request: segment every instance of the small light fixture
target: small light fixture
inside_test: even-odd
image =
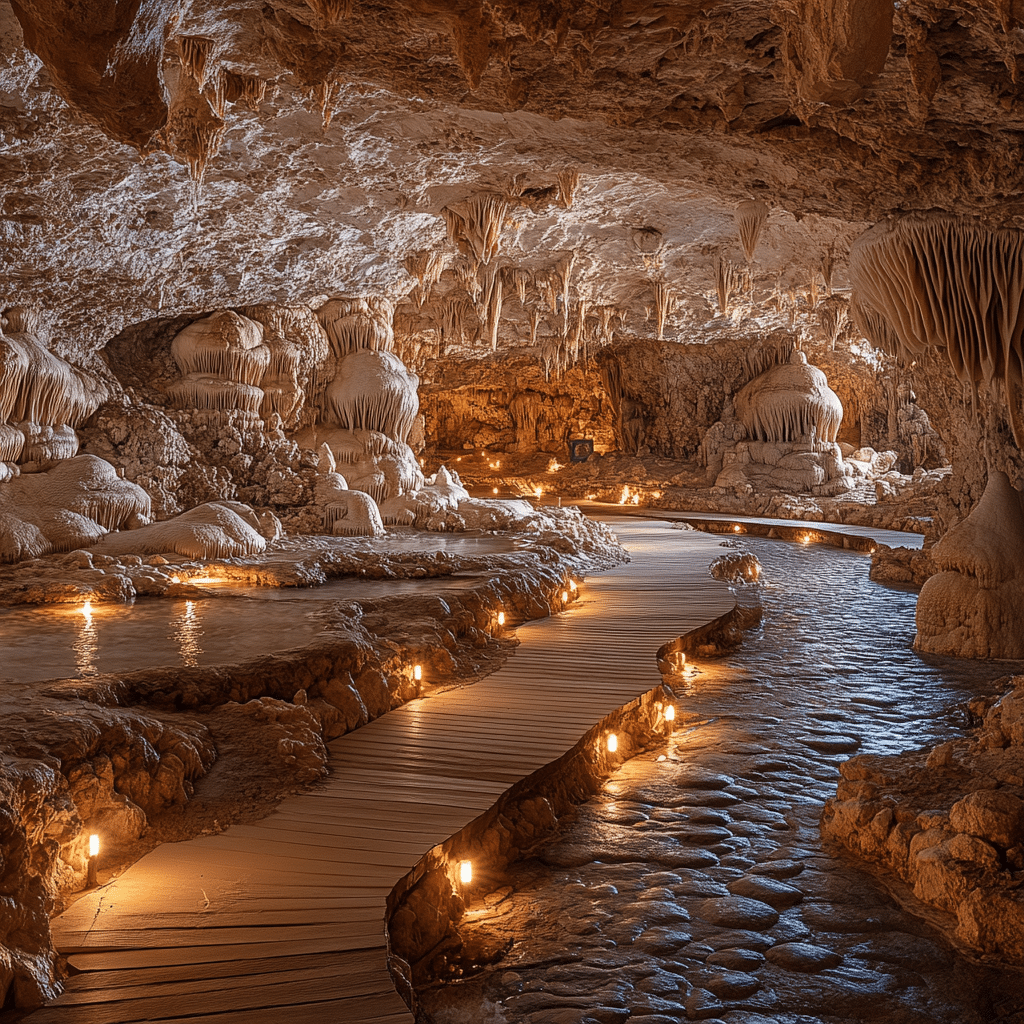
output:
[[[472,881],[472,862],[468,860],[462,860],[459,865],[459,874],[461,885],[469,885]]]
[[[504,611],[499,611],[497,615],[497,621],[499,626],[505,626],[505,615]]]
[[[561,593],[561,600],[563,603],[567,603],[569,599],[569,593],[564,589]]]
[[[810,536],[806,534],[802,536],[801,541],[804,545],[810,544]]]
[[[543,496],[543,488],[537,487],[535,490],[535,497],[539,498]]]
[[[422,667],[419,663],[413,666],[413,676],[414,680],[418,682],[422,680]]]
[[[97,886],[97,867],[99,848],[99,836],[96,834],[90,834],[88,849],[89,853],[87,869],[87,887],[92,888]]]
[[[676,714],[674,705],[670,704],[665,707],[664,715],[666,722],[672,722],[675,720]]]
[[[91,601],[86,600],[83,604],[81,609],[81,613],[85,616],[90,616],[92,612]]]
[[[734,525],[734,531],[735,533],[739,533],[741,532],[741,528],[739,524],[735,524],[737,525]]]
[[[618,743],[617,734],[612,733],[607,736],[607,748],[609,752],[613,753],[617,751],[618,747]]]
[[[497,487],[493,488],[493,494],[496,495],[500,492],[499,491]]]

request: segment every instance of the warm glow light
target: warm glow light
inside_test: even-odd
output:
[[[415,681],[421,681],[422,677],[422,668],[420,664],[415,664],[413,670],[413,677]]]
[[[741,528],[738,524],[734,526],[734,532],[739,533],[741,532]]]
[[[665,709],[664,716],[666,721],[671,722],[675,720],[675,709],[674,705],[667,705]]]
[[[176,575],[175,574],[172,578],[171,582],[174,584],[180,584],[181,580],[180,576]]]
[[[653,491],[652,495],[654,499],[660,499],[662,495],[662,491]]]
[[[549,463],[547,468],[547,472],[552,473],[556,472],[563,468],[563,464],[558,463],[556,459],[552,459]]]
[[[496,496],[499,493],[498,488],[493,488],[493,492]]]
[[[809,544],[811,539],[809,535],[803,535],[801,539],[801,541],[804,545]]]
[[[89,857],[96,857],[99,852],[99,836],[96,834],[91,834],[89,838]]]
[[[469,885],[472,880],[472,862],[468,860],[464,860],[460,862],[459,868],[460,882],[464,885]]]
[[[617,751],[618,745],[617,735],[613,733],[608,735],[607,742],[607,747],[608,751],[613,753]]]
[[[568,602],[569,596],[567,591],[563,590],[561,593],[561,599],[563,603]]]
[[[578,589],[577,583],[571,580],[569,585],[572,592],[576,593]]]
[[[497,621],[499,626],[504,626],[505,622],[505,614],[503,611],[499,611],[497,615]]]
[[[89,617],[92,613],[91,601],[85,601],[82,606],[81,611],[83,615]]]
[[[544,493],[542,488],[538,486],[535,490],[535,494],[537,498],[538,498],[542,497],[543,493]]]
[[[873,554],[876,552],[876,548],[875,547],[871,547],[869,553]]]
[[[632,496],[631,501],[633,505],[639,505],[640,501],[640,495],[641,494],[637,493]]]

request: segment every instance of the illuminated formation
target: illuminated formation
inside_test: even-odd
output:
[[[951,529],[931,550],[931,559],[940,571],[928,579],[921,590],[916,613],[917,632],[915,646],[924,652],[970,658],[1024,659],[1024,500],[1003,472],[992,471],[981,501],[966,519]]]

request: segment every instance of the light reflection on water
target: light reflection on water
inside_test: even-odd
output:
[[[204,634],[200,617],[196,610],[197,602],[189,600],[184,602],[184,610],[171,620],[172,631],[171,636],[177,644],[182,666],[195,667],[199,665],[199,659],[204,652],[199,640]]]
[[[98,674],[95,661],[99,649],[98,636],[90,603],[86,602],[80,610],[81,620],[73,646],[73,650],[76,669],[78,674],[84,676]]]
[[[868,580],[869,562],[863,554],[821,546],[805,547],[767,539],[745,538],[741,547],[756,554],[764,567],[761,590],[764,616],[761,628],[745,637],[742,647],[723,663],[750,682],[734,681],[714,690],[713,703],[720,713],[733,713],[756,725],[760,719],[779,718],[782,731],[851,733],[861,740],[860,752],[887,754],[938,742],[961,722],[960,707],[972,696],[993,692],[993,681],[1013,671],[1024,671],[1022,663],[973,661],[922,655],[913,650],[916,592],[886,588]],[[780,724],[764,722],[778,738]]]

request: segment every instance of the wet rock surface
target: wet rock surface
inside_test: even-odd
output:
[[[990,687],[1000,668],[921,658],[911,651],[913,595],[873,588],[864,556],[752,543],[766,571],[764,628],[725,662],[700,664],[700,675],[675,680],[680,707],[704,716],[700,724],[675,736],[666,750],[631,760],[504,881],[512,887],[496,899],[472,904],[462,926],[467,956],[439,986],[418,993],[429,1020],[444,1024],[470,1020],[547,1022],[704,1020],[748,1024],[784,1021],[817,1024],[1019,1021],[1024,1011],[1022,975],[1011,967],[976,962],[948,945],[936,914],[901,892],[902,905],[874,878],[820,837],[819,817],[848,753],[826,738],[844,737],[865,753],[888,753],[958,734],[958,706]],[[472,950],[508,950],[490,968],[473,969]],[[876,635],[880,617],[906,624],[889,639]],[[825,591],[849,600],[825,600]]]

